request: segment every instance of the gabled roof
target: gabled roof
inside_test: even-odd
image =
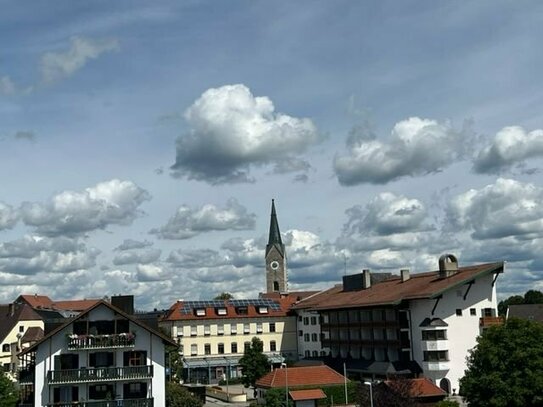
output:
[[[410,397],[416,398],[420,398],[441,396],[445,397],[447,394],[444,390],[434,384],[427,378],[418,378],[414,379],[386,380],[383,382],[385,385],[393,390],[398,389],[403,389],[404,384],[405,385]]]
[[[24,334],[21,339],[21,343],[25,343],[36,342],[40,340],[44,337],[44,330],[40,327],[29,327]]]
[[[43,320],[31,307],[25,304],[8,304],[4,305],[0,305],[0,341],[1,343],[17,324],[20,321],[30,321],[34,320],[38,321]]]
[[[303,390],[299,390],[289,391],[289,395],[292,400],[295,401],[314,400],[323,399],[327,397],[325,393],[320,389],[305,389]]]
[[[502,273],[504,268],[504,262],[491,263],[469,266],[460,268],[451,276],[441,279],[437,271],[413,274],[407,281],[402,282],[401,277],[393,277],[372,285],[370,288],[351,291],[343,291],[343,285],[338,285],[328,290],[324,291],[293,306],[292,309],[312,309],[316,310],[398,305],[403,301],[421,299],[434,299],[448,291],[462,286],[484,276],[494,273]]]
[[[36,295],[20,295],[15,301],[19,303],[23,302],[28,304],[33,308],[72,311],[80,312],[85,310],[100,301],[99,299],[66,300],[58,301],[53,301],[47,296],[34,294]]]
[[[140,322],[132,316],[127,314],[118,308],[103,300],[100,300],[78,315],[49,333],[39,341],[21,352],[22,354],[34,351],[39,345],[58,333],[66,327],[90,313],[93,310],[101,306],[105,306],[125,318],[142,328],[161,338],[165,344],[177,347],[177,343],[171,338],[159,331],[157,331]]]
[[[341,384],[345,384],[345,377],[329,367],[325,365],[317,366],[293,367],[276,369],[259,379],[256,383],[256,387],[265,388],[284,388],[288,380],[289,388],[308,386],[327,386]]]
[[[543,322],[543,304],[518,304],[516,305],[509,305],[507,313],[507,319],[512,317]]]

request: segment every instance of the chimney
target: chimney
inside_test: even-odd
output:
[[[119,309],[129,315],[134,315],[134,296],[132,295],[117,295],[111,297],[111,304]]]
[[[13,303],[10,303],[8,308],[8,312],[10,317],[14,316],[15,308],[15,307]]]
[[[401,275],[401,279],[402,283],[410,279],[410,274],[409,269],[401,269],[400,271]]]
[[[457,273],[458,269],[458,260],[454,255],[450,254],[443,254],[439,259],[439,268],[438,275],[440,279],[447,278]]]
[[[371,273],[369,269],[364,269],[362,273],[362,289],[367,289],[371,287]]]

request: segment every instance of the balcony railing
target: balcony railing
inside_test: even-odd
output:
[[[81,368],[82,369],[72,369],[48,371],[47,378],[49,384],[58,384],[90,382],[103,382],[138,379],[149,379],[153,377],[153,365],[143,366],[113,367]]]
[[[69,350],[101,349],[114,348],[127,348],[134,347],[135,343],[135,335],[132,333],[120,333],[122,334],[100,335],[68,335],[67,338],[68,345],[67,346]]]
[[[153,398],[142,398],[140,399],[127,399],[105,400],[86,401],[68,402],[63,402],[50,404],[46,404],[46,407],[153,407]]]
[[[33,384],[34,380],[34,371],[35,367],[33,365],[32,367],[21,369],[18,374],[18,380],[19,384],[23,385],[29,384]]]
[[[484,328],[496,325],[500,325],[504,323],[504,321],[502,317],[481,317],[480,320],[480,327]]]

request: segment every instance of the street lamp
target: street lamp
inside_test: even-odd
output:
[[[365,385],[369,386],[370,392],[370,406],[373,407],[373,403],[372,386],[372,382],[370,382],[364,381],[364,385]]]

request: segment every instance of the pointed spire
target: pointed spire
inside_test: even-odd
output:
[[[268,245],[278,244],[282,246],[282,241],[278,223],[277,218],[274,201],[272,198],[271,217],[270,225],[269,238]]]

